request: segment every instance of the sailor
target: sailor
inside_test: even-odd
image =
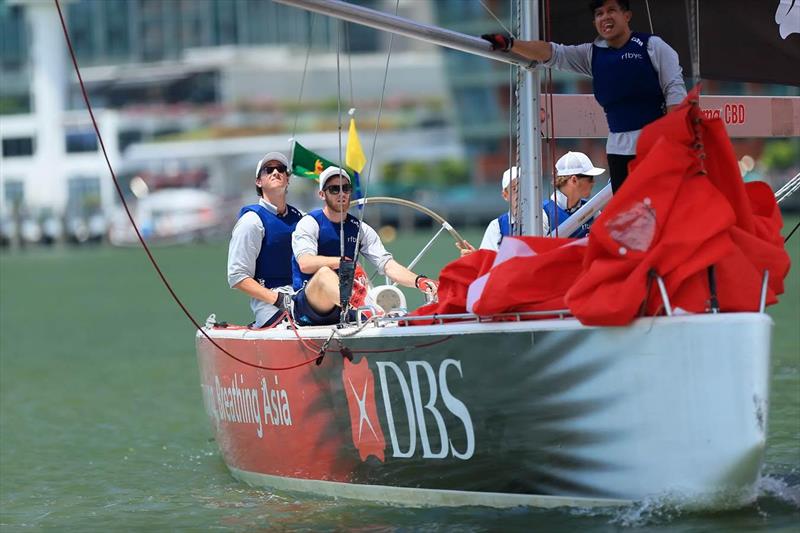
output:
[[[241,207],[238,220],[233,229],[229,246],[227,272],[229,287],[237,289],[250,296],[250,303],[255,319],[251,326],[257,328],[271,326],[285,316],[285,311],[290,308],[292,292],[291,249],[291,235],[304,213],[286,203],[286,199],[291,171],[287,157],[281,152],[269,152],[259,161],[256,171],[255,186],[259,198],[258,203]]]
[[[628,164],[635,156],[636,143],[642,128],[663,115],[682,101],[687,95],[677,52],[658,36],[631,31],[629,24],[632,16],[628,0],[591,0],[590,5],[598,37],[592,43],[570,46],[543,41],[520,41],[501,33],[481,35],[497,50],[511,51],[531,60],[540,61],[546,67],[572,71],[592,77],[595,98],[604,109],[610,131],[606,147],[612,189],[615,193],[628,175]]]
[[[343,261],[354,261],[357,241],[359,242],[359,253],[375,266],[380,274],[388,277],[400,285],[414,287],[434,297],[438,288],[438,282],[423,275],[418,275],[396,262],[384,246],[374,229],[348,213],[352,188],[350,177],[342,168],[328,167],[319,176],[319,197],[324,203],[323,208],[311,211],[299,221],[292,237],[293,256],[292,261],[293,279],[295,291],[293,314],[298,325],[325,325],[339,323],[341,313],[338,271]],[[345,242],[343,258],[341,253],[340,223]]]
[[[591,195],[595,177],[603,173],[605,169],[596,167],[584,153],[569,151],[556,162],[556,190],[551,197],[543,202],[543,216],[544,236],[553,231],[586,203]],[[580,238],[586,236],[595,217],[593,215],[570,235],[558,235],[562,237]]]
[[[506,170],[503,174],[501,182],[501,189],[503,199],[510,204],[510,210],[505,212],[490,222],[487,227],[480,245],[480,249],[487,249],[497,251],[503,237],[511,234],[511,225],[513,221],[513,215],[516,211],[517,185],[517,179],[518,171],[516,165]],[[470,253],[475,249],[468,243],[462,242],[460,248],[462,257]]]

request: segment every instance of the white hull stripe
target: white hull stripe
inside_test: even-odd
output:
[[[324,496],[345,498],[397,505],[417,507],[448,506],[486,506],[500,508],[524,506],[543,508],[568,507],[588,508],[595,507],[616,507],[632,504],[630,500],[502,493],[490,492],[478,492],[436,489],[414,488],[356,484],[320,480],[292,478],[258,473],[241,470],[228,466],[234,477],[253,486],[289,491],[311,493]]]

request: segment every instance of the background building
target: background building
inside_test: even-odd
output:
[[[71,0],[62,2],[70,35],[110,160],[126,194],[131,195],[130,181],[138,175],[153,189],[164,187],[201,187],[237,204],[243,191],[249,191],[254,163],[269,149],[289,150],[292,135],[331,160],[340,159],[339,124],[346,121],[346,110],[355,106],[363,144],[371,159],[372,193],[387,192],[424,200],[430,206],[470,222],[481,222],[505,207],[496,188],[499,175],[513,162],[514,124],[509,120],[514,82],[510,66],[337,20],[263,0]],[[5,218],[60,219],[64,222],[110,216],[118,201],[69,57],[58,14],[52,0],[0,0],[0,137],[0,210]],[[499,29],[500,21],[509,21],[509,2],[496,0],[400,0],[399,15],[473,35]],[[570,148],[584,151],[597,161],[604,161],[604,139],[560,139],[545,148],[545,174],[557,156]],[[797,88],[706,82],[705,92],[797,94]],[[589,79],[554,71],[547,87],[555,93],[590,93]],[[778,161],[785,169],[798,154],[797,139],[780,141],[765,160]],[[764,139],[735,142],[740,155],[758,159],[766,147]],[[362,0],[352,2],[393,13],[395,0]],[[382,108],[380,131],[372,151],[379,104]],[[383,94],[383,80],[391,42],[391,65]],[[336,55],[340,42],[347,53]]]

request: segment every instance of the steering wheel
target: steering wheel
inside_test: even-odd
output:
[[[435,240],[443,231],[447,231],[455,241],[457,245],[463,245],[468,244],[452,225],[437,213],[417,203],[405,199],[390,197],[377,197],[369,197],[351,201],[350,207],[359,206],[369,204],[392,204],[407,207],[420,212],[426,215],[442,226],[437,232],[420,251],[414,259],[408,266],[409,270],[413,268],[430,248]]]

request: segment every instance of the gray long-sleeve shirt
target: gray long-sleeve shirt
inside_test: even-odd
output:
[[[659,81],[667,106],[679,104],[685,97],[687,93],[684,82],[677,52],[659,37],[652,35],[648,41],[647,50],[651,62],[658,75]],[[599,47],[608,47],[608,43],[604,39],[598,38],[592,43],[586,43],[578,45],[563,45],[551,42],[552,58],[542,64],[547,67],[574,72],[592,77],[592,56],[593,44]],[[630,155],[635,155],[636,142],[642,130],[623,132],[610,132],[607,142],[606,150],[607,154]]]
[[[232,288],[246,278],[254,278],[256,269],[256,263],[261,247],[265,232],[264,226],[259,216],[254,212],[250,211],[241,216],[234,226],[229,246],[227,269],[227,277],[229,285]],[[250,298],[250,306],[255,318],[255,325],[259,326],[265,323],[279,311],[276,306],[255,298]],[[276,207],[263,199],[260,199],[258,203],[273,214],[277,214]],[[288,285],[283,287],[268,287],[268,288],[285,292],[292,292],[292,287]]]

